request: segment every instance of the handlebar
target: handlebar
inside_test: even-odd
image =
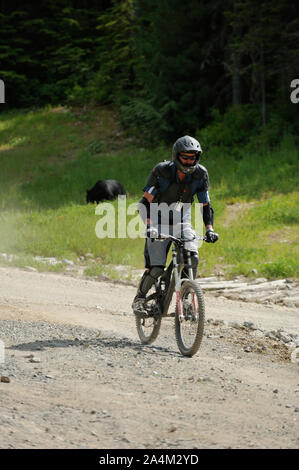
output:
[[[168,239],[175,243],[179,244],[180,245],[186,242],[189,242],[195,240],[195,239],[200,240],[206,241],[207,239],[208,238],[204,236],[202,237],[194,236],[193,238],[189,239],[177,238],[171,235],[161,234],[157,237],[152,238],[152,240],[166,240]]]

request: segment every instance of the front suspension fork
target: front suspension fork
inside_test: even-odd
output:
[[[179,267],[177,261],[177,257],[175,253],[173,253],[174,272],[175,280],[175,284],[176,298],[179,320],[181,323],[184,319],[183,310],[183,305],[181,293],[181,284],[182,282],[179,276]],[[193,274],[190,250],[187,253],[187,267],[190,280],[193,280]],[[192,296],[192,300],[195,318],[197,319],[198,315],[196,301],[196,295],[193,291]]]
[[[184,318],[183,311],[183,307],[180,288],[181,290],[181,281],[179,277],[179,266],[178,266],[176,253],[174,251],[173,256],[174,271],[175,283],[176,299],[179,321],[182,322]]]

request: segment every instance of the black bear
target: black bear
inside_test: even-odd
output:
[[[114,180],[99,180],[90,190],[86,190],[86,201],[87,203],[91,202],[92,203],[96,201],[98,203],[104,200],[114,200],[119,195],[126,195],[125,189],[118,181]]]

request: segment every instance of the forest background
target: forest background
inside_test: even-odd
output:
[[[17,253],[23,264],[36,255],[76,258],[89,252],[103,263],[121,263],[140,266],[142,249],[140,243],[113,245],[111,239],[99,243],[94,234],[94,209],[84,205],[85,190],[98,179],[117,178],[124,184],[132,201],[138,199],[149,172],[156,162],[170,158],[172,142],[179,136],[189,134],[198,138],[204,149],[202,163],[209,169],[218,229],[223,240],[211,250],[203,248],[205,263],[201,268],[205,274],[219,272],[225,275],[258,273],[270,277],[298,275],[298,192],[299,88],[299,20],[296,4],[285,0],[270,1],[170,0],[62,0],[27,2],[0,0],[0,77],[5,85],[5,104],[0,104],[0,199],[1,207],[0,252]],[[68,215],[73,224],[56,227]],[[102,267],[93,265],[90,272],[97,273]],[[234,205],[234,216],[228,215]],[[81,236],[76,228],[81,225]]]

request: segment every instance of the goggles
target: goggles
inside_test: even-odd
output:
[[[192,161],[196,160],[197,156],[194,154],[190,154],[184,153],[186,154],[179,154],[179,158],[181,158],[183,160],[194,160]]]

